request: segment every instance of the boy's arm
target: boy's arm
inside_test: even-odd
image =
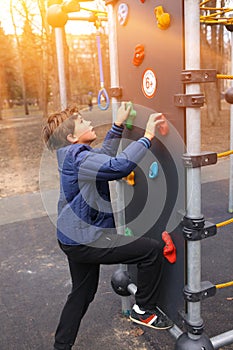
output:
[[[102,181],[108,181],[120,179],[128,175],[137,165],[145,155],[151,143],[148,139],[143,137],[137,141],[132,142],[125,150],[115,157],[112,157],[108,155],[93,152],[89,152],[77,166],[78,173],[78,177],[80,181],[91,181],[95,180]]]
[[[117,112],[116,120],[112,127],[107,134],[104,140],[103,144],[101,148],[96,150],[98,152],[104,153],[109,155],[111,156],[115,156],[117,152],[124,128],[123,124],[128,117],[130,110],[130,104],[127,108],[126,103],[127,102],[122,102]]]
[[[124,129],[123,125],[121,126],[119,126],[115,124],[113,124],[111,129],[108,132],[104,140],[101,148],[94,149],[93,151],[97,153],[103,153],[111,156],[115,156],[118,150],[120,141],[121,141],[122,135]]]
[[[94,152],[89,152],[87,156],[80,162],[77,168],[79,175],[79,180],[91,180],[95,179],[101,181],[107,181],[116,180],[126,176],[132,171],[146,154],[147,150],[151,145],[151,141],[155,135],[155,130],[158,125],[164,121],[160,119],[162,115],[161,113],[155,113],[150,116],[147,123],[145,132],[144,136],[137,141],[132,142],[129,146],[124,149],[118,156],[112,157],[106,154],[98,154]]]

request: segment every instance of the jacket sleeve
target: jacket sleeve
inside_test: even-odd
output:
[[[142,137],[140,140],[132,142],[130,145],[125,148],[125,150],[115,157],[110,156],[105,154],[101,154],[93,152],[88,152],[88,153],[79,164],[78,171],[78,179],[81,181],[91,181],[95,180],[100,181],[108,181],[120,179],[128,175],[137,165],[146,154],[147,151],[150,146],[150,141]]]
[[[99,153],[103,153],[112,156],[112,157],[116,155],[122,135],[124,128],[123,126],[118,126],[114,124],[113,124],[111,129],[108,132],[104,140],[101,148],[98,148],[94,149],[94,152]]]

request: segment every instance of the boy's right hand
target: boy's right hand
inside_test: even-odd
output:
[[[150,140],[152,140],[155,136],[155,132],[157,126],[158,128],[158,125],[163,123],[164,121],[165,120],[160,117],[164,115],[161,113],[154,113],[150,115],[147,123],[146,128],[144,135],[144,137],[146,137]]]
[[[131,106],[129,105],[127,106],[126,102],[121,102],[121,106],[119,108],[117,112],[117,115],[116,119],[115,124],[120,126],[121,125],[125,122],[128,117],[130,110]]]

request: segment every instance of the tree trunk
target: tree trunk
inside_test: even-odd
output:
[[[14,29],[14,34],[17,47],[18,55],[19,59],[20,73],[21,85],[23,98],[25,114],[28,115],[29,115],[28,102],[27,104],[26,90],[24,77],[22,59],[21,57],[20,46],[19,38],[17,34],[17,30],[16,25],[14,19],[13,12],[13,8],[12,1],[10,1],[10,11],[12,22]]]

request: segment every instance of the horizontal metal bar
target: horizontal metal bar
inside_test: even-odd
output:
[[[168,332],[176,339],[178,339],[183,333],[181,329],[176,325],[175,324],[172,328],[168,329]]]
[[[211,338],[210,340],[214,348],[214,349],[218,349],[223,346],[229,345],[233,343],[233,330],[231,330],[226,332]]]
[[[135,284],[131,283],[130,283],[127,288],[129,292],[131,295],[135,295],[137,290],[137,286]]]

